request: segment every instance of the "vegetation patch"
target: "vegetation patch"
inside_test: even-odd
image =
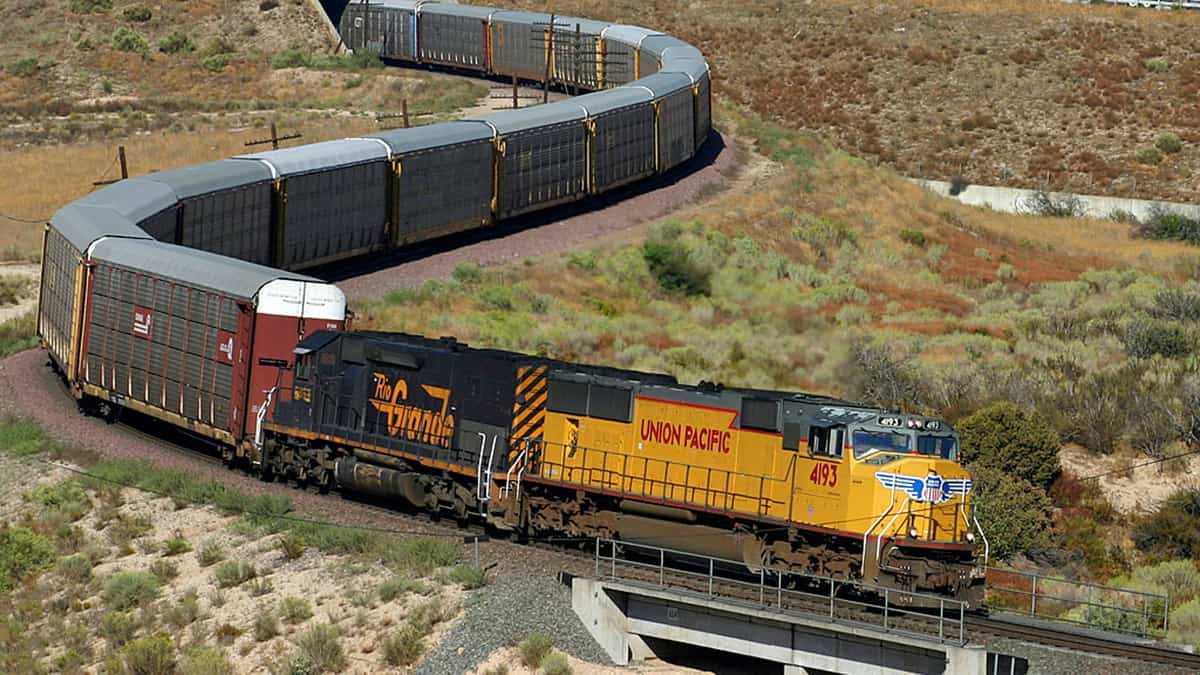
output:
[[[148,572],[132,571],[125,571],[113,574],[104,582],[102,594],[103,603],[111,609],[117,611],[125,611],[141,607],[159,597],[161,581],[154,575]]]
[[[4,526],[0,531],[0,592],[6,592],[22,579],[52,567],[57,557],[57,551],[51,541],[27,528]]]

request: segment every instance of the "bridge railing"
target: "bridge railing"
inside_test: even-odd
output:
[[[1015,570],[987,567],[987,604],[989,608],[1005,612],[1143,637],[1161,636],[1167,632],[1170,607],[1169,595],[1120,588]]]
[[[595,578],[645,584],[707,599],[720,599],[731,604],[812,619],[817,618],[838,624],[858,626],[945,644],[965,645],[965,603],[936,595],[900,592],[895,589],[772,568],[762,568],[755,572],[748,571],[746,563],[642,544],[598,538],[595,543]]]

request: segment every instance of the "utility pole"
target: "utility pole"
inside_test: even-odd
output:
[[[109,185],[128,178],[128,170],[126,154],[126,149],[123,145],[118,147],[118,159],[121,175],[121,179],[115,179],[95,181],[93,182],[93,186],[98,186]]]

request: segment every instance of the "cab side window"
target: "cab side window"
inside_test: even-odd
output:
[[[841,459],[843,455],[844,430],[840,428],[814,427],[810,428],[809,447],[810,452],[813,456],[826,457],[836,459]]]

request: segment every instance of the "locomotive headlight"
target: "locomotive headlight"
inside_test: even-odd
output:
[[[909,537],[914,539],[918,538],[918,532],[916,528],[910,528],[909,533]]]
[[[976,538],[973,532],[968,531],[965,536],[966,541],[970,543],[974,543]]]

